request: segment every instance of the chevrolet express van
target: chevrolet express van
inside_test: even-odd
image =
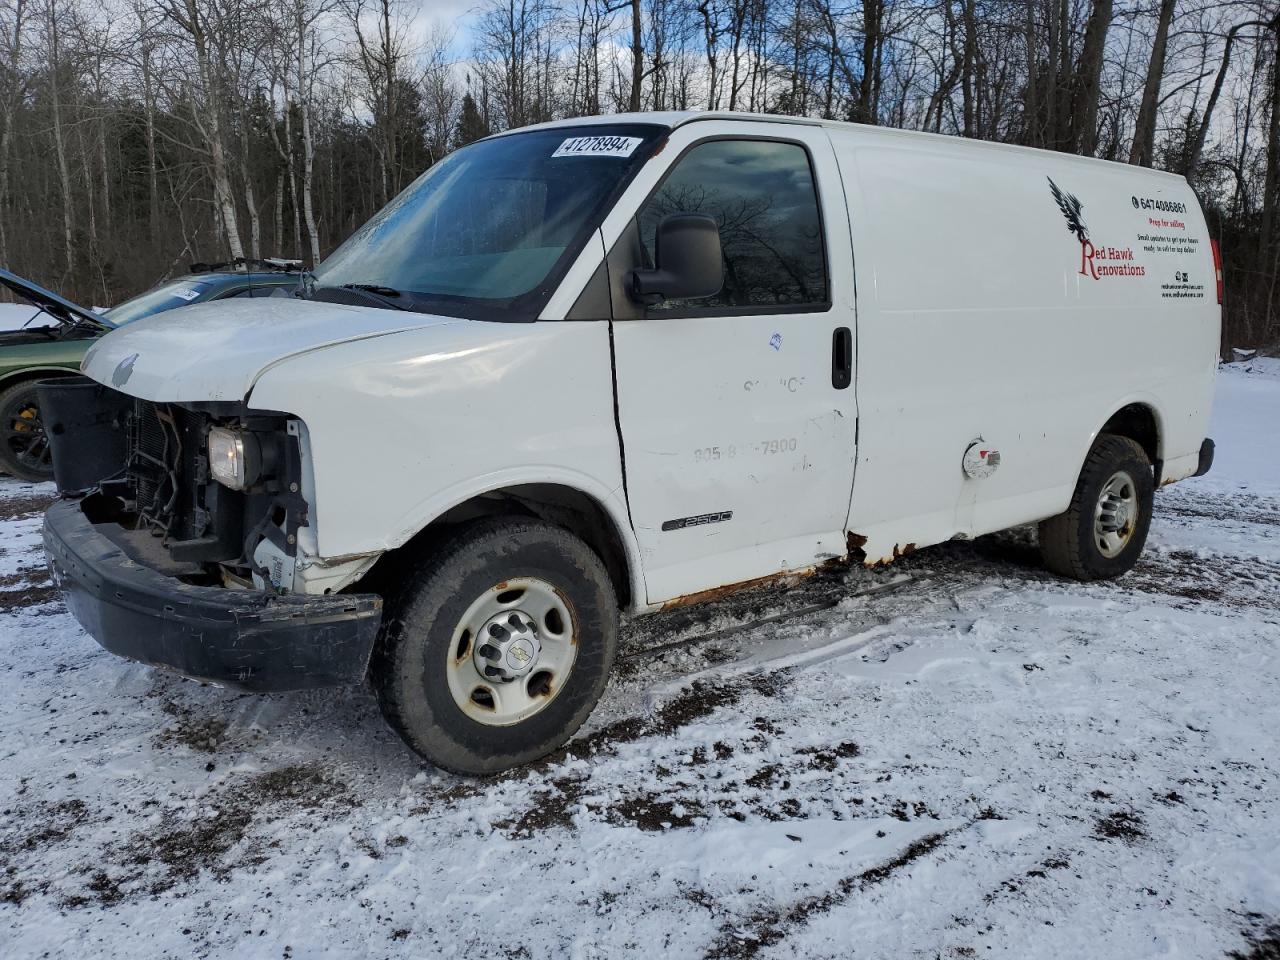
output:
[[[515,130],[461,149],[425,173],[285,296],[193,306],[187,318],[152,317],[106,335],[87,354],[83,379],[46,388],[61,501],[48,512],[43,535],[57,583],[83,627],[108,651],[234,688],[271,691],[371,681],[388,721],[423,758],[456,772],[487,774],[544,756],[574,733],[602,694],[614,655],[619,609],[641,613],[840,560],[876,565],[926,545],[1037,521],[1047,567],[1081,581],[1127,572],[1143,550],[1156,487],[1206,471],[1214,449],[1206,436],[1219,335],[1220,275],[1200,205],[1182,177],[1074,156],[865,126],[772,116],[655,113],[579,119]]]

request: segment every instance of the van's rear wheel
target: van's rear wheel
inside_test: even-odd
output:
[[[424,558],[388,605],[388,615],[371,666],[371,678],[385,717],[410,747],[435,765],[463,774],[489,774],[530,762],[560,747],[584,722],[603,692],[616,648],[618,615],[615,594],[603,562],[581,541],[558,527],[522,517],[475,523]]]
[[[1105,434],[1099,437],[1087,458],[1069,508],[1062,514],[1041,522],[1039,528],[1040,549],[1045,564],[1052,572],[1081,581],[1114,578],[1130,570],[1141,555],[1149,529],[1154,495],[1153,467],[1140,445],[1129,438]]]

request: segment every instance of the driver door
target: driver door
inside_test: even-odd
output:
[[[844,529],[853,478],[857,411],[852,380],[855,318],[852,261],[846,207],[831,145],[822,127],[777,126],[785,136],[743,137],[741,123],[699,122],[676,129],[663,153],[675,156],[658,183],[651,184],[611,250],[617,402],[632,523],[644,558],[648,601],[654,603],[815,564],[846,553]],[[725,284],[716,296],[642,306],[617,293],[628,265],[651,266],[657,225],[663,217],[677,213],[711,215],[720,228]]]

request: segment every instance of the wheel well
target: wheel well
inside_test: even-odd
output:
[[[34,382],[42,380],[76,376],[79,375],[78,371],[64,368],[24,368],[0,379],[0,391],[6,390],[19,383],[30,381]]]
[[[480,518],[505,515],[520,515],[534,517],[562,528],[580,538],[602,559],[612,583],[620,606],[626,608],[632,602],[630,574],[625,546],[612,518],[594,498],[575,489],[555,484],[522,484],[496,490],[472,498],[452,508],[434,520],[403,545],[382,558],[366,578],[381,583],[390,573],[388,567],[399,567],[397,560],[418,554],[460,525]]]
[[[1134,403],[1121,408],[1105,423],[1100,432],[1126,437],[1138,442],[1158,472],[1160,463],[1159,437],[1157,421],[1153,409],[1144,404]]]

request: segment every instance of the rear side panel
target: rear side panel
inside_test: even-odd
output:
[[[1097,432],[1113,413],[1130,402],[1148,405],[1156,413],[1167,477],[1191,474],[1208,419],[1220,326],[1207,228],[1193,193],[1182,178],[1050,153],[890,132],[834,129],[831,134],[848,188],[859,290],[858,400],[862,421],[850,530],[869,537],[868,558],[893,555],[893,548],[988,532],[1056,514],[1066,507],[1085,455]],[[984,479],[967,478],[960,466],[967,445],[977,440],[1001,453],[1000,468]]]

